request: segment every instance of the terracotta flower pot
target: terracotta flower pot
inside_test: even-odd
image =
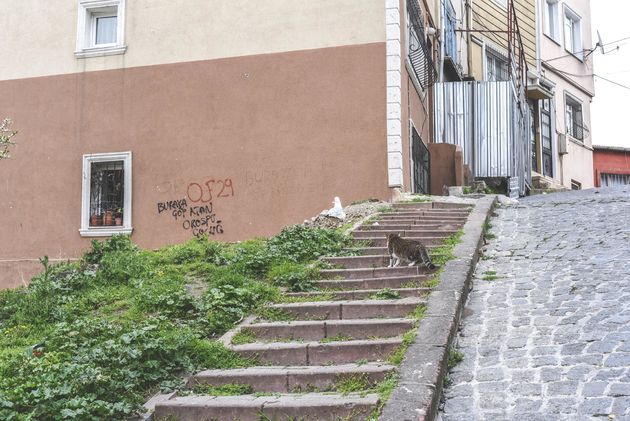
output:
[[[122,226],[122,217],[118,216],[120,217],[115,217],[115,225],[118,226]]]
[[[114,221],[113,212],[111,211],[106,211],[103,218],[103,225],[108,226],[114,225]]]
[[[92,214],[90,218],[90,226],[100,226],[103,224],[103,220],[101,215]]]

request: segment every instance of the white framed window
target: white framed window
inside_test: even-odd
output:
[[[494,0],[494,2],[502,7],[507,9],[507,4],[508,0]]]
[[[582,104],[577,100],[568,95],[565,95],[565,117],[566,133],[576,140],[583,141],[584,137],[584,126]]]
[[[126,50],[124,43],[124,20],[125,0],[79,0],[78,11],[77,40],[75,56],[79,58],[119,54],[123,54]]]
[[[564,18],[564,44],[565,50],[573,54],[577,58],[581,60],[583,59],[583,51],[581,33],[581,19],[577,14],[567,7],[565,5]]]
[[[86,237],[97,237],[110,236],[114,234],[131,234],[132,230],[132,156],[131,152],[121,152],[117,153],[104,153],[83,155],[82,196],[81,228],[80,235]]]
[[[558,11],[559,9],[559,5],[558,0],[545,0],[545,4],[543,13],[544,15],[544,33],[556,42],[560,43],[560,29],[559,24],[560,24]]]

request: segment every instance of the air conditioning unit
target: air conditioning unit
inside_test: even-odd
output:
[[[558,134],[558,153],[561,155],[568,154],[567,142],[567,138],[566,134]]]

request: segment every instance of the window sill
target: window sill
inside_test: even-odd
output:
[[[580,140],[575,138],[568,134],[567,133],[567,138],[573,143],[584,148],[588,150],[593,151],[593,148],[592,148],[585,144],[583,140]]]
[[[107,237],[112,236],[118,234],[123,234],[130,235],[134,229],[131,227],[114,227],[100,228],[95,228],[81,229],[79,230],[81,237]]]
[[[100,47],[88,48],[82,49],[84,50],[75,51],[75,58],[83,58],[98,57],[124,54],[127,48],[126,45],[116,45],[114,46]]]
[[[554,43],[561,47],[562,47],[562,43],[561,45],[560,40],[557,40],[550,35],[545,33],[543,33],[547,39],[551,40]]]

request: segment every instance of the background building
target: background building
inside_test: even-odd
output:
[[[609,187],[623,185],[630,185],[630,148],[595,145],[593,155],[594,177],[596,187]]]
[[[542,102],[536,113],[540,123],[537,127],[538,133],[535,145],[534,157],[535,161],[534,171],[541,175],[540,179],[547,185],[558,185],[573,189],[590,188],[594,186],[592,175],[593,150],[590,128],[590,106],[594,93],[593,66],[590,13],[590,0],[539,0],[539,22],[541,71],[544,79],[543,84],[553,92],[553,97]]]

